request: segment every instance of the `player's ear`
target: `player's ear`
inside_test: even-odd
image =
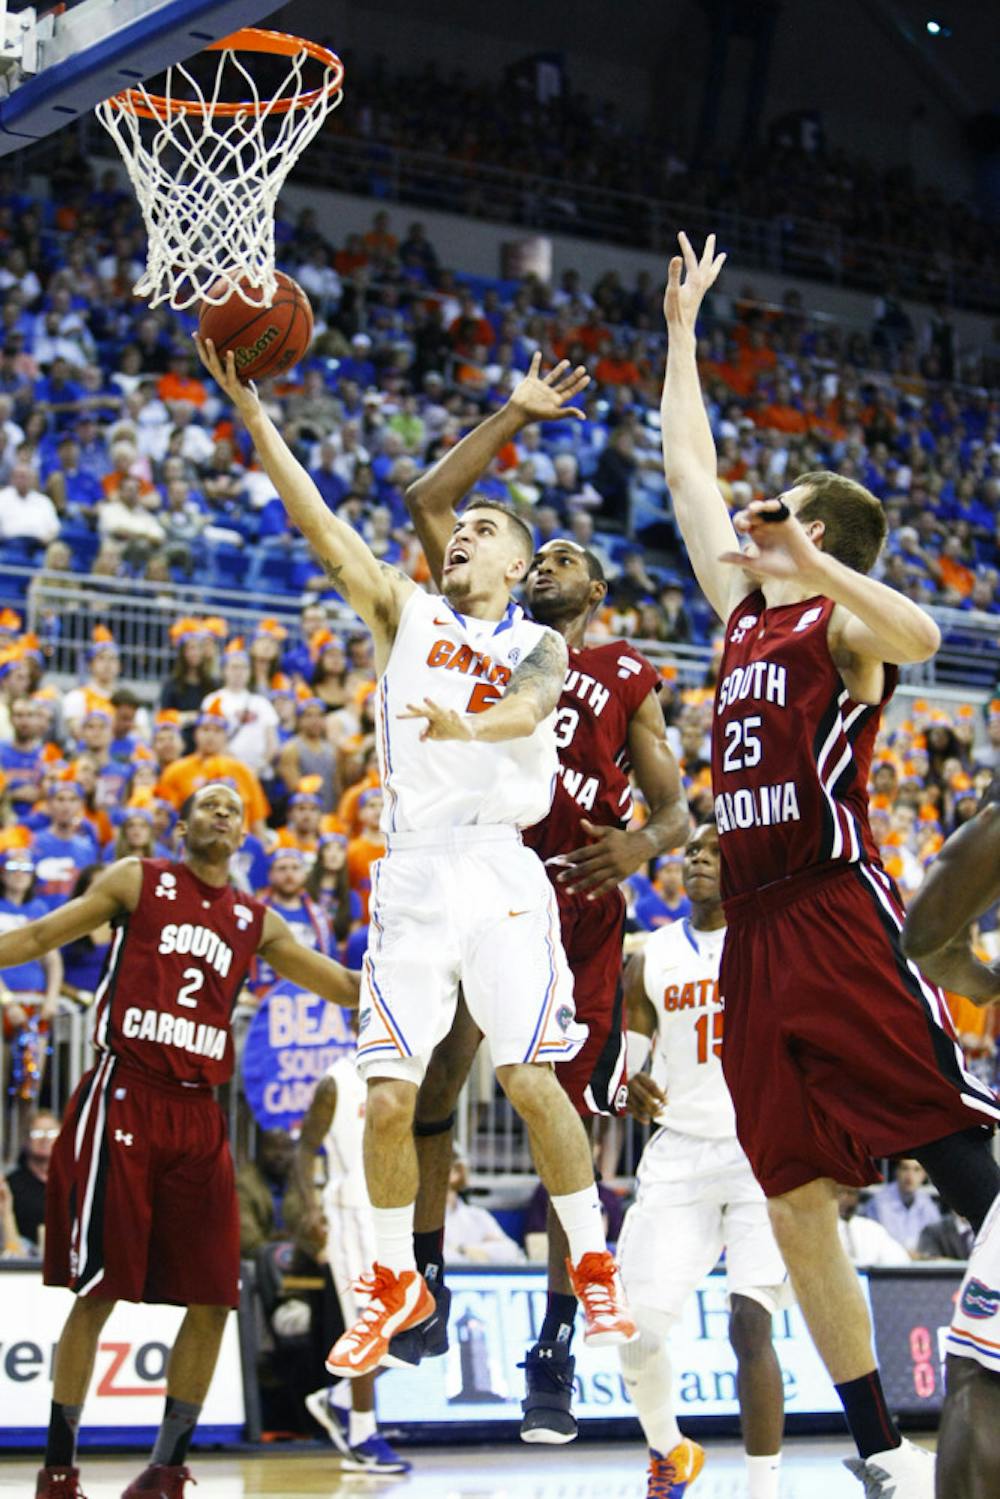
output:
[[[511,585],[523,581],[529,569],[530,561],[522,556],[517,556],[509,563],[505,573],[505,577]]]
[[[606,581],[599,579],[591,580],[588,603],[589,607],[592,611],[597,608],[602,604],[606,597],[608,592],[608,586]]]
[[[820,550],[824,550],[825,522],[818,517],[804,523],[804,528],[808,537]]]

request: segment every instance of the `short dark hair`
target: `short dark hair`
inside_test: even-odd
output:
[[[587,566],[590,580],[603,582],[607,581],[602,563],[595,553],[586,548],[581,548]]]
[[[534,537],[530,527],[512,508],[501,501],[473,496],[462,509],[463,516],[471,510],[482,509],[498,512],[507,519],[510,532],[523,542],[526,549],[525,560],[530,563],[535,551]]]
[[[115,690],[110,699],[112,707],[129,706],[137,709],[142,706],[142,701],[132,690],[126,687],[122,687]]]
[[[797,511],[797,519],[803,523],[818,519],[824,522],[823,550],[853,570],[866,575],[875,564],[887,536],[887,523],[881,501],[857,481],[828,470],[817,470],[798,475],[792,487],[807,487],[811,493]]]

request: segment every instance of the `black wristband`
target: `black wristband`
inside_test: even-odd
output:
[[[791,518],[791,512],[789,508],[783,501],[779,501],[777,510],[764,510],[757,512],[757,518],[768,523],[777,523],[786,521]]]

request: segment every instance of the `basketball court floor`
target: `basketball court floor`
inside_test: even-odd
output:
[[[199,1489],[189,1491],[189,1499],[271,1499],[314,1499],[318,1495],[333,1496],[392,1493],[402,1499],[643,1499],[645,1452],[637,1443],[581,1443],[561,1450],[521,1446],[405,1449],[414,1464],[413,1474],[402,1478],[376,1478],[342,1473],[330,1449],[239,1455],[193,1455],[192,1466]],[[845,1440],[794,1438],[786,1445],[780,1499],[862,1499],[860,1487],[840,1464],[852,1450]],[[689,1491],[691,1499],[746,1499],[742,1450],[735,1441],[712,1441],[702,1474]],[[90,1457],[82,1454],[82,1486],[88,1499],[116,1499],[142,1466],[142,1456]],[[0,1458],[0,1495],[32,1496],[37,1460]]]

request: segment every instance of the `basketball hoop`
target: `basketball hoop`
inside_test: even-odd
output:
[[[163,94],[150,94],[142,83],[99,103],[95,112],[118,146],[140,205],[148,238],[146,270],[133,291],[154,306],[166,301],[179,310],[204,301],[219,305],[235,293],[251,306],[269,305],[275,294],[274,211],[289,170],[342,97],[344,66],[334,52],[313,42],[277,32],[247,27],[204,49],[220,55],[211,81],[202,84],[180,63],[167,69]],[[262,53],[289,60],[286,75],[271,97],[263,97],[239,52]],[[315,64],[323,70],[317,86],[307,86],[306,70]],[[250,94],[236,103],[225,100],[233,86]]]

